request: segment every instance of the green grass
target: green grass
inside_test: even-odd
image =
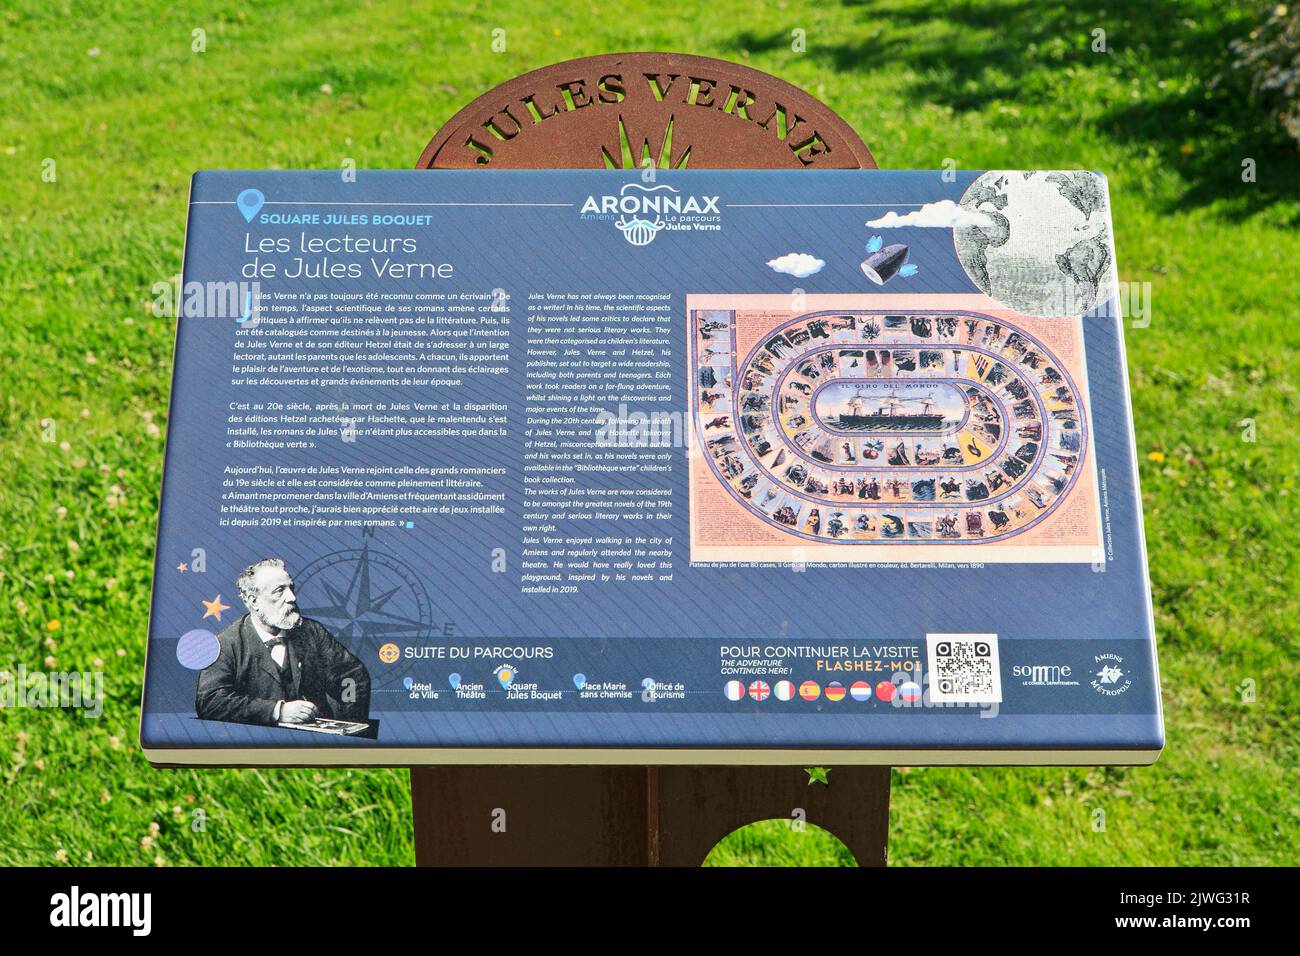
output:
[[[834,835],[812,824],[806,824],[800,829],[790,821],[772,819],[753,823],[730,835],[709,854],[704,865],[711,867],[813,866],[818,867],[839,867],[856,865],[852,854]]]
[[[408,780],[404,771],[152,771],[137,751],[136,730],[173,327],[150,314],[151,286],[179,271],[189,173],[200,168],[409,167],[439,124],[486,87],[533,67],[576,56],[628,49],[672,49],[743,61],[810,89],[858,129],[886,168],[935,168],[951,156],[961,168],[1092,168],[1110,176],[1121,279],[1152,284],[1153,322],[1128,336],[1168,731],[1167,752],[1151,769],[913,769],[894,773],[891,859],[894,864],[1292,864],[1300,841],[1297,601],[1297,284],[1300,162],[1228,70],[1227,42],[1250,31],[1248,9],[1212,1],[1179,3],[956,2],[621,4],[539,2],[411,5],[401,0],[304,3],[66,3],[9,0],[0,16],[0,520],[0,668],[104,670],[107,710],[99,721],[56,710],[0,712],[0,863],[234,864],[410,863]],[[771,821],[724,841],[713,862],[838,864],[847,857],[827,835]],[[1109,55],[1090,51],[1093,29],[1106,29]],[[494,27],[507,29],[507,52],[490,52]],[[1258,183],[1240,181],[1245,157],[1258,162]],[[207,30],[207,52],[190,52],[194,28]],[[806,30],[807,53],[791,51],[792,29]],[[1259,700],[1245,705],[1236,689],[1249,678]],[[1257,442],[1241,440],[1245,418],[1256,421]],[[44,159],[54,160],[57,182],[42,181]]]

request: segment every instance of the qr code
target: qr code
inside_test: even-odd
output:
[[[997,634],[926,634],[930,699],[936,703],[965,703],[969,704],[1000,703],[1002,699]]]

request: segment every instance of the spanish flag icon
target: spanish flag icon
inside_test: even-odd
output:
[[[813,701],[819,698],[821,692],[820,687],[816,681],[810,680],[803,681],[799,688],[799,693],[802,699],[806,701]]]

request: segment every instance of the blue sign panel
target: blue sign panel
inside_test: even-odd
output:
[[[142,719],[144,751],[161,764],[662,763],[1147,763],[1161,751],[1163,730],[1123,342],[1124,292],[1117,278],[1105,179],[1091,172],[417,171],[407,172],[199,172],[193,179],[183,275],[170,293],[179,314]]]

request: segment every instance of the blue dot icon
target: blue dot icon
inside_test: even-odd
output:
[[[185,633],[178,641],[176,652],[177,660],[185,667],[192,670],[203,670],[216,661],[220,652],[220,645],[216,636],[212,631],[204,629],[195,629]]]

